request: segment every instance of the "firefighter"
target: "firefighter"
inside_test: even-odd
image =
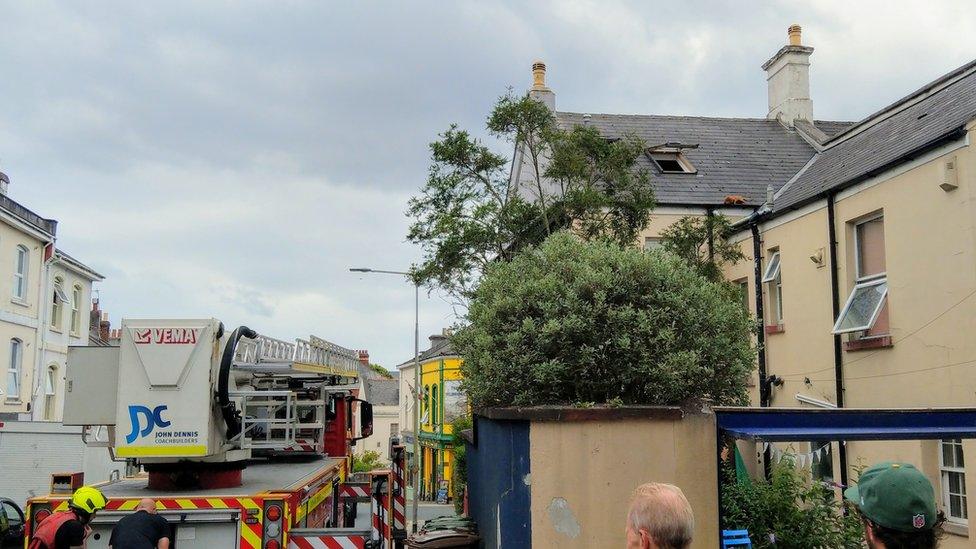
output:
[[[38,524],[33,534],[28,549],[73,549],[86,547],[86,540],[92,529],[88,525],[99,510],[105,508],[107,501],[105,497],[98,489],[88,486],[83,486],[74,492],[69,503],[69,509],[63,512],[52,514]]]

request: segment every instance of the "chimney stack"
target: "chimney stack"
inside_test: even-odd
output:
[[[0,173],[0,195],[7,195],[8,190],[8,186],[10,182],[9,177],[1,171]]]
[[[810,97],[809,75],[810,57],[815,48],[802,45],[801,26],[794,24],[788,28],[789,43],[781,49],[761,67],[767,74],[769,111],[767,115],[768,119],[777,119],[789,127],[793,127],[795,121],[801,119],[813,121],[812,101]]]
[[[553,91],[547,87],[545,82],[546,66],[541,60],[537,60],[532,64],[533,81],[533,85],[529,92],[529,96],[545,104],[551,111],[555,111],[555,95]]]

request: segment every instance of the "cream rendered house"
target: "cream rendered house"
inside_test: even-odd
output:
[[[91,318],[92,284],[105,278],[101,275],[57,248],[53,259],[49,264],[46,279],[46,317],[42,357],[38,364],[39,368],[35,374],[32,419],[46,421],[61,421],[62,417],[66,361],[68,347],[90,345],[89,339]]]
[[[0,388],[0,420],[60,420],[65,361],[68,345],[87,345],[92,282],[103,278],[76,260],[55,248],[57,222],[40,216],[10,198],[7,194],[9,179],[0,172],[0,368],[4,373]]]
[[[740,223],[737,238],[750,259],[726,270],[728,278],[743,283],[751,309],[763,320],[755,404],[780,407],[810,406],[871,408],[970,407],[976,405],[976,165],[976,154],[971,145],[976,134],[976,62],[972,62],[917,90],[820,144],[816,155],[784,185],[754,215]],[[846,481],[858,466],[886,459],[911,461],[924,470],[935,484],[952,534],[943,547],[970,547],[967,494],[976,488],[976,472],[970,472],[966,462],[976,463],[976,441],[949,440],[914,442],[850,442],[844,446],[830,445],[832,466],[823,471]],[[818,448],[794,448],[805,453]]]
[[[851,123],[814,120],[809,92],[809,58],[814,48],[800,45],[800,28],[794,25],[790,30],[791,45],[785,46],[764,66],[769,90],[769,111],[763,116],[752,118],[732,118],[654,114],[605,114],[561,111],[557,109],[555,92],[546,85],[546,65],[539,61],[533,65],[534,83],[528,94],[545,104],[553,111],[558,126],[565,128],[581,125],[596,127],[608,140],[636,134],[648,145],[645,154],[638,162],[638,167],[648,173],[657,203],[648,226],[639,237],[638,245],[651,249],[659,244],[661,231],[683,217],[722,214],[734,220],[748,216],[766,200],[768,192],[778,190],[816,154],[820,141],[845,129]],[[531,158],[525,150],[517,148],[514,153],[512,174],[513,182],[527,199],[537,199],[540,193]],[[549,193],[543,180],[542,193]]]
[[[815,121],[809,89],[811,47],[803,45],[799,26],[790,26],[788,43],[763,64],[768,86],[768,112],[764,118],[718,118],[657,115],[619,115],[557,111],[554,92],[546,86],[544,63],[533,65],[534,84],[528,93],[551,108],[561,126],[594,125],[610,139],[634,132],[649,145],[641,166],[648,171],[659,204],[639,244],[651,249],[658,244],[661,231],[683,216],[722,213],[737,221],[733,238],[748,259],[726,269],[726,277],[742,286],[745,306],[762,322],[757,338],[761,350],[751,398],[756,406],[889,408],[976,406],[976,196],[976,154],[971,147],[976,131],[976,62],[965,65],[858,122]],[[805,443],[775,449],[817,458],[804,464],[815,477],[850,482],[858,467],[882,460],[904,460],[917,464],[932,480],[950,532],[942,547],[970,547],[967,494],[976,488],[976,473],[966,463],[976,463],[976,441]],[[528,196],[536,195],[534,173],[525,152],[516,148],[512,178]]]

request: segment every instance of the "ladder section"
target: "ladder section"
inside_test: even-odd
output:
[[[235,352],[235,366],[288,365],[293,369],[315,373],[353,377],[358,375],[358,356],[356,352],[312,335],[307,339],[298,338],[293,342],[284,341],[266,336],[260,335],[256,339],[243,338],[238,342]]]

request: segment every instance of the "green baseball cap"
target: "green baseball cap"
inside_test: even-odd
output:
[[[928,479],[910,463],[882,462],[869,468],[862,473],[857,484],[843,491],[845,498],[853,503],[868,519],[881,526],[904,532],[912,532],[931,529],[935,526],[937,518],[934,490]]]

